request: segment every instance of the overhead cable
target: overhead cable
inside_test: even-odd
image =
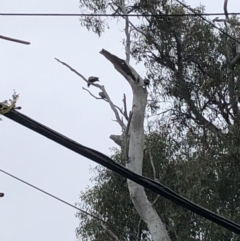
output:
[[[189,17],[204,16],[222,16],[226,14],[224,13],[200,13],[194,12],[193,14],[189,13],[183,14],[179,13],[173,14],[127,14],[121,14],[115,13],[111,14],[103,13],[0,13],[0,16],[6,16],[11,17],[9,16],[28,17],[117,17],[115,16],[124,17],[151,17],[149,16],[158,17],[184,17],[191,16]],[[232,12],[234,13],[228,13],[228,15],[240,15],[240,13],[236,12],[237,13]],[[183,4],[180,2],[179,2],[179,3]]]
[[[11,111],[5,114],[6,117],[34,131],[71,150],[111,170],[126,178],[131,180],[140,185],[166,198],[174,203],[183,207],[201,216],[206,218],[219,225],[240,235],[240,225],[206,209],[192,202],[178,194],[173,191],[167,187],[151,179],[144,177],[133,172],[121,165],[117,163],[107,156],[95,150],[82,145],[51,129],[47,127],[19,112],[15,110],[11,110]]]
[[[0,172],[1,172],[23,183],[45,194],[67,205],[85,214],[86,215],[91,217],[107,225],[111,226],[115,228],[115,230],[122,231],[120,232],[125,233],[127,232],[117,227],[115,226],[117,225],[108,222],[100,218],[95,215],[77,207],[78,206],[73,205],[70,203],[48,192],[44,191],[44,190],[39,188],[34,185],[19,178],[1,169],[0,168]],[[133,235],[132,233],[131,235]]]
[[[237,43],[240,44],[240,41],[230,35],[223,30],[219,27],[218,27],[213,23],[209,20],[203,17],[203,14],[199,14],[198,17],[199,17],[209,24],[210,25],[222,33],[226,36],[228,37]],[[190,11],[194,14],[197,14],[197,12],[189,6],[182,2],[178,0],[174,0]],[[226,15],[224,14],[226,13],[222,14],[222,15]]]

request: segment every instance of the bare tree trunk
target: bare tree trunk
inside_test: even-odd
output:
[[[147,101],[147,88],[144,81],[134,68],[131,67],[129,63],[129,57],[127,56],[126,61],[118,57],[103,49],[99,52],[113,64],[114,68],[127,80],[131,87],[133,92],[133,100],[131,113],[128,117],[126,106],[126,97],[124,94],[124,112],[117,106],[113,104],[104,86],[95,83],[91,83],[92,86],[99,88],[104,96],[105,101],[108,102],[115,115],[116,120],[121,127],[123,131],[122,135],[111,135],[110,138],[116,143],[122,147],[125,142],[126,148],[123,149],[128,159],[127,168],[136,173],[142,175],[144,141],[145,136],[144,133],[144,118]],[[128,181],[128,185],[130,196],[135,208],[142,220],[146,223],[154,241],[170,241],[170,239],[166,229],[153,206],[149,201],[143,187],[129,180]],[[88,83],[88,80],[81,74],[67,64],[57,59],[56,60],[67,67]],[[121,119],[119,111],[128,122],[127,127],[125,124],[122,117]],[[89,90],[87,90],[93,98],[99,99],[92,94]],[[129,48],[125,55],[129,55],[130,51]],[[112,237],[115,234],[111,233]],[[117,240],[116,236],[113,237]]]
[[[132,118],[129,131],[130,136],[129,145],[129,150],[128,154],[129,160],[126,167],[138,174],[142,175],[143,158],[144,138],[144,117],[147,100],[147,93],[146,89],[141,86],[136,85],[132,87],[133,93],[132,114]],[[131,198],[135,208],[142,219],[147,225],[152,237],[153,241],[170,241],[169,236],[161,220],[156,211],[152,205],[149,201],[143,187],[128,179],[128,186]]]

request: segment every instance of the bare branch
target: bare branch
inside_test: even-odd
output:
[[[109,138],[115,142],[115,143],[121,147],[122,147],[123,136],[121,135],[110,135],[110,137]]]
[[[104,94],[106,98],[106,100],[109,104],[111,108],[115,115],[116,119],[116,120],[124,131],[125,127],[125,125],[123,121],[120,117],[118,112],[117,109],[120,110],[121,113],[122,111],[120,108],[113,104],[113,103],[108,95],[108,93],[106,91],[104,86],[98,85],[100,86],[96,85],[97,87],[101,89]]]
[[[121,59],[114,55],[104,49],[103,48],[100,52],[103,56],[111,62],[116,70],[123,75],[123,76],[129,83],[132,87],[136,85],[137,84],[141,86],[145,86],[144,80],[141,78],[134,68],[130,66],[130,64],[125,61],[126,60]]]
[[[126,62],[129,63],[130,63],[130,48],[131,44],[130,35],[129,22],[129,18],[126,16],[122,16],[125,20],[125,29],[126,42],[125,46]],[[125,0],[119,0],[119,2],[118,4],[113,2],[108,4],[110,5],[110,6],[116,14],[119,10],[124,14],[122,15],[127,15],[128,13],[126,9]],[[114,5],[118,8],[113,8],[115,7],[112,5]],[[119,4],[120,6],[117,5]]]
[[[223,19],[219,19],[219,17],[214,18],[212,21],[215,22],[225,22],[227,20]]]
[[[117,110],[118,109],[119,109],[121,113],[123,111],[118,107],[114,105],[105,89],[106,88],[102,85],[97,84],[93,83],[90,84],[100,89],[103,93],[106,98],[106,100],[109,104],[115,115],[116,119],[117,123],[118,122],[122,129],[125,129],[125,125],[123,121],[121,119]],[[67,67],[76,74],[80,77],[87,83],[89,83],[87,79],[81,74],[69,65],[64,62],[59,60],[60,59],[55,58],[56,60]],[[87,91],[95,98],[96,98],[91,92]]]
[[[128,118],[127,107],[126,100],[126,96],[124,93],[123,98],[124,112],[123,112],[126,119],[126,120],[130,119]]]
[[[119,241],[118,237],[109,229],[102,223],[101,224],[101,225],[104,230],[108,232],[108,233],[114,240]]]
[[[156,176],[156,171],[155,166],[153,160],[152,152],[151,148],[152,150],[151,141],[150,139],[147,146],[148,148],[149,156],[153,172],[153,178],[155,181],[159,181],[158,180]],[[148,124],[149,133],[151,132],[150,127]]]
[[[160,196],[159,194],[154,200],[152,203],[153,207],[155,205],[158,200]]]
[[[31,43],[26,41],[21,40],[8,37],[1,35],[0,34],[0,38],[6,40],[19,43],[23,44],[28,45]]]
[[[96,99],[99,99],[107,101],[107,100],[104,99],[100,97],[97,97],[94,95],[87,89],[83,87],[81,88],[86,91],[90,94],[90,95]]]
[[[132,118],[133,114],[132,111],[130,111],[129,118],[126,129],[124,135],[124,153],[127,160],[128,160],[128,156],[129,144],[129,131]]]
[[[138,224],[138,229],[137,236],[137,240],[140,241],[141,239],[141,228],[142,220],[140,217]]]
[[[106,99],[106,97],[104,93],[105,98],[95,96],[95,95],[91,93],[91,91],[83,87],[81,88],[86,91],[90,94],[90,95],[96,99],[101,100],[103,100],[108,103],[110,102]],[[121,108],[114,104],[113,104],[115,108],[117,108],[121,114],[125,117],[126,120],[128,120],[128,116],[126,114]]]
[[[237,54],[230,62],[230,63],[232,66],[233,69],[235,65],[239,62],[240,58],[240,54]]]
[[[55,58],[55,60],[56,60],[67,67],[72,71],[82,78],[86,83],[88,83],[87,79],[73,68],[69,65],[64,62],[59,60],[60,59]]]
[[[129,23],[129,18],[126,16],[124,17],[125,21],[125,30],[126,42],[125,46],[126,62],[129,63],[130,63],[130,48],[131,42],[130,38]],[[124,15],[128,15],[127,14],[125,3],[125,0],[121,0],[121,8]]]
[[[155,166],[153,160],[153,159],[151,151],[151,146],[149,149],[149,155],[152,168],[153,172],[153,176],[155,181],[157,180],[156,175],[156,171]]]
[[[132,111],[130,111],[129,118],[127,126],[125,133],[127,136],[129,134],[129,130],[131,122],[132,117],[133,115]]]
[[[139,29],[130,21],[129,22],[133,29],[142,34],[143,36],[147,37],[147,36],[144,32]]]
[[[226,18],[227,22],[229,19],[228,12],[227,8],[228,0],[224,0],[224,7],[223,7]]]

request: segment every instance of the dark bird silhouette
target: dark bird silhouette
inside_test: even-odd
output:
[[[103,99],[106,99],[106,97],[104,93],[105,92],[99,92],[99,96]]]
[[[4,195],[4,193],[0,193],[0,197],[3,197]]]
[[[99,78],[98,77],[90,76],[88,79],[88,88],[91,84],[92,83],[99,81]]]
[[[148,79],[144,79],[144,83],[145,85],[149,85],[150,84],[150,80]]]

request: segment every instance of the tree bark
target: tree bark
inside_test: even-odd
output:
[[[132,113],[131,119],[129,118],[130,123],[129,130],[126,129],[122,131],[128,131],[129,137],[129,142],[128,155],[128,160],[126,166],[128,169],[142,176],[143,157],[144,143],[145,139],[144,132],[144,119],[145,111],[147,103],[147,89],[142,78],[140,76],[135,69],[130,66],[130,64],[114,55],[103,49],[100,52],[104,57],[110,61],[118,72],[121,73],[131,86],[133,94]],[[142,220],[146,223],[151,234],[153,241],[170,241],[170,238],[165,227],[162,222],[159,216],[153,206],[149,201],[143,187],[129,180],[128,181],[128,187],[131,199],[133,203],[136,210],[140,216]],[[112,135],[109,137],[119,145],[122,141],[123,136]]]
[[[142,175],[143,158],[144,140],[144,117],[147,100],[147,90],[136,85],[132,86],[133,94],[132,113],[133,113],[129,131],[130,136],[129,145],[129,150],[128,157],[129,155],[129,160],[127,164],[127,168],[133,171],[138,174]],[[128,179],[128,185],[130,196],[135,207],[142,220],[147,224],[149,230],[154,241],[170,241],[170,239],[166,229],[156,211],[152,205],[149,201],[143,187]]]

